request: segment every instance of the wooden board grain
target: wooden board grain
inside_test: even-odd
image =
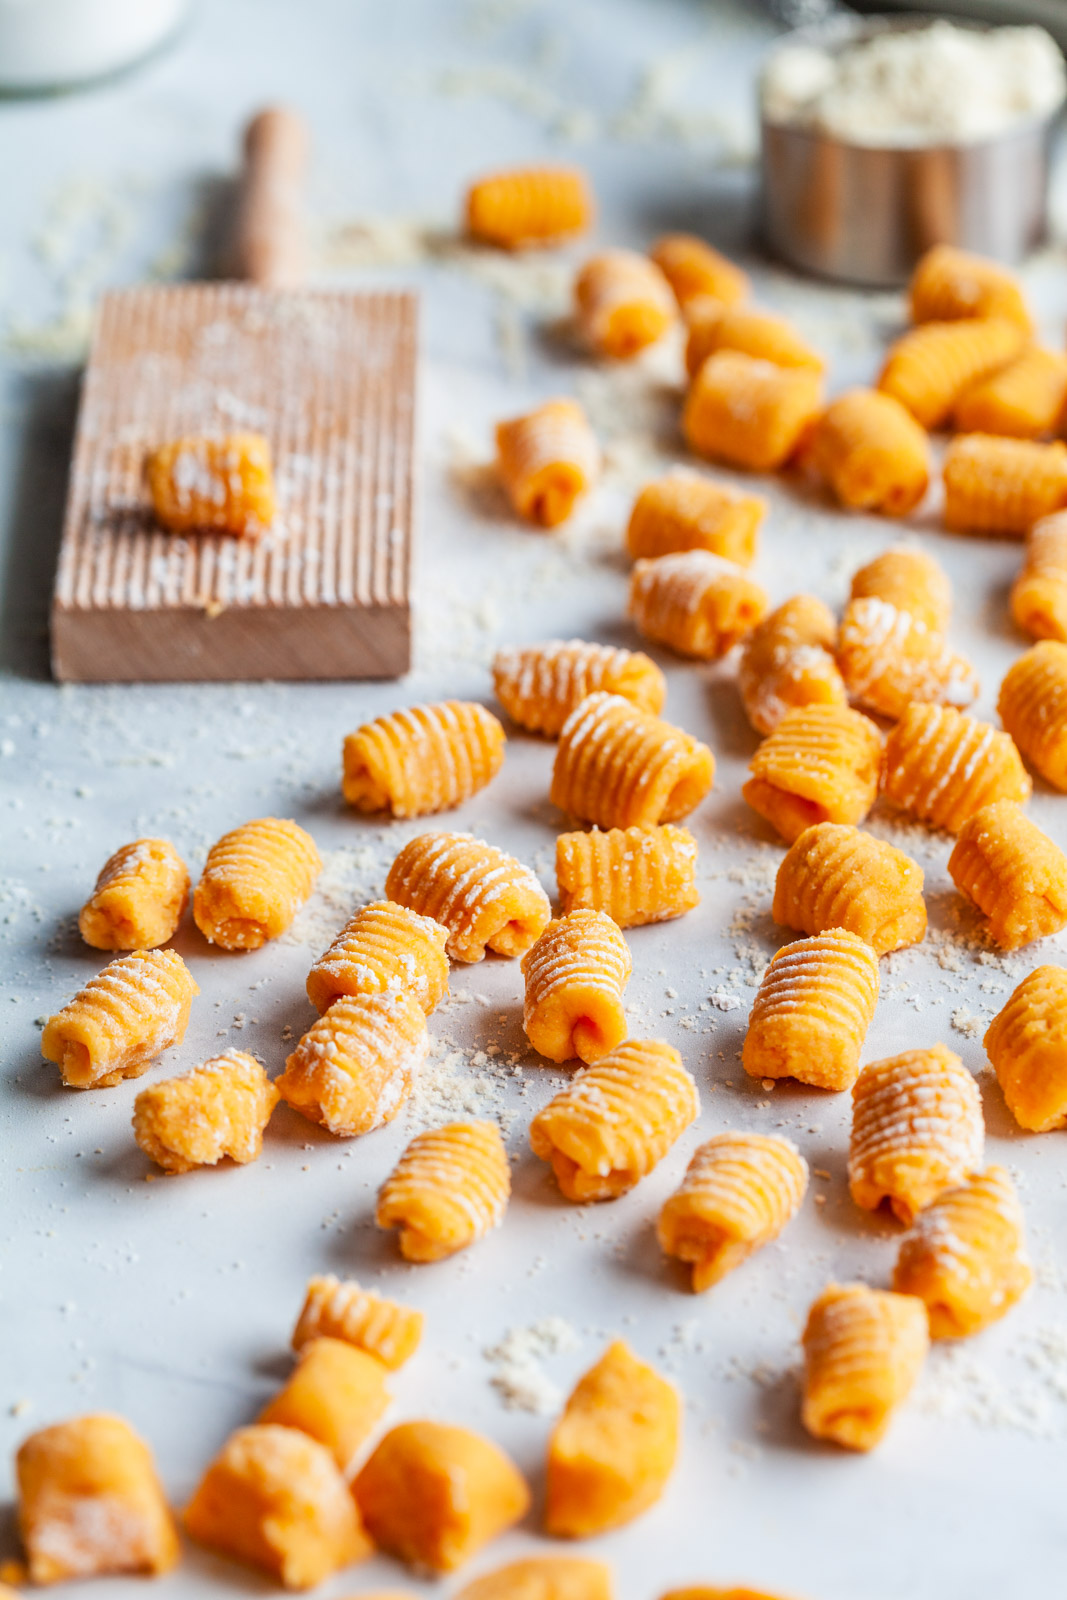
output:
[[[108,294],[101,301],[82,395],[52,613],[52,658],[55,677],[70,681],[146,681],[388,678],[410,668],[416,305],[412,294],[263,289],[236,283],[134,289]],[[153,446],[184,434],[223,434],[236,431],[263,432],[272,443],[278,510],[273,528],[253,542],[215,534],[174,536],[155,525],[143,482],[144,455]]]

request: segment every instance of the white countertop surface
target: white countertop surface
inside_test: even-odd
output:
[[[536,1531],[549,1415],[506,1409],[484,1349],[549,1315],[567,1320],[575,1339],[540,1365],[561,1396],[616,1333],[680,1382],[686,1398],[685,1450],[662,1504],[629,1528],[581,1548],[614,1564],[620,1600],[652,1600],[673,1584],[743,1582],[808,1600],[998,1600],[1057,1592],[1067,1548],[1061,1489],[1067,1457],[1067,1208],[1062,1135],[1020,1136],[985,1063],[980,1034],[1023,972],[1064,957],[1064,936],[1006,959],[983,950],[944,873],[950,843],[876,813],[871,826],[913,851],[928,875],[931,939],[883,963],[883,994],[864,1059],[943,1040],[980,1076],[992,1158],[1018,1175],[1038,1283],[1006,1321],[955,1351],[935,1350],[922,1386],[879,1451],[860,1459],[809,1442],[797,1422],[797,1337],[811,1299],[831,1277],[887,1283],[899,1233],[853,1207],[844,1182],[849,1098],[747,1081],[737,1058],[759,966],[785,938],[768,917],[780,846],[739,798],[755,739],[739,709],[730,661],[709,670],[668,659],[668,716],[711,744],[719,763],[714,793],[690,821],[700,843],[701,907],[681,922],[633,931],[632,1031],[676,1042],[702,1090],[703,1116],[636,1192],[608,1207],[566,1206],[524,1139],[529,1117],[563,1076],[525,1051],[517,963],[454,969],[451,1000],[431,1021],[439,1052],[431,1082],[390,1128],[345,1145],[279,1108],[258,1164],[154,1181],[128,1125],[137,1083],[76,1095],[39,1058],[39,1026],[102,962],[78,938],[74,918],[108,852],[137,833],[169,834],[195,867],[218,834],[253,815],[291,815],[311,830],[328,861],[323,886],[288,938],[247,957],[212,953],[189,922],[176,941],[201,987],[185,1042],[151,1070],[159,1079],[229,1045],[257,1051],[273,1073],[312,1015],[302,991],[307,966],[354,907],[378,892],[398,844],[427,824],[388,825],[348,814],[338,792],[340,738],[368,716],[429,697],[491,697],[487,663],[497,644],[564,635],[630,643],[620,533],[636,485],[680,455],[676,346],[626,369],[597,368],[576,353],[563,325],[570,258],[512,264],[449,246],[464,181],[486,167],[548,154],[587,165],[600,198],[599,242],[643,245],[666,227],[695,227],[750,259],[761,294],[833,356],[832,387],[874,374],[900,302],[801,284],[751,254],[751,74],[771,28],[753,8],[666,0],[400,0],[212,0],[172,51],[110,86],[53,101],[0,103],[1,502],[6,541],[0,721],[0,1074],[0,1503],[10,1502],[9,1457],[28,1431],[82,1410],[117,1409],[149,1438],[176,1505],[233,1426],[250,1421],[290,1368],[286,1344],[308,1274],[333,1270],[424,1308],[425,1345],[394,1381],[394,1418],[430,1415],[480,1427],[514,1454],[535,1488],[528,1524],[481,1554],[465,1577],[551,1546]],[[314,129],[322,281],[415,284],[423,291],[422,498],[418,666],[403,684],[60,689],[48,681],[44,627],[63,497],[83,312],[99,286],[187,271],[207,259],[240,126],[252,108],[281,96],[306,111]],[[802,1214],[778,1242],[701,1298],[658,1253],[651,1224],[700,1138],[729,1127],[788,1132],[817,1169]],[[374,1192],[414,1129],[468,1110],[506,1120],[516,1189],[504,1228],[449,1263],[408,1268],[372,1222]],[[559,391],[583,397],[609,454],[605,482],[566,531],[550,537],[514,525],[481,470],[494,420]],[[850,571],[898,535],[884,521],[842,515],[792,484],[767,483],[771,512],[756,573],[776,603],[804,587],[840,604]],[[1023,647],[1005,613],[1017,546],[941,535],[930,511],[909,525],[955,581],[954,642],[979,663],[988,716],[1004,669]],[[516,735],[498,781],[442,824],[475,830],[536,865],[550,890],[557,816],[546,800],[552,747]],[[170,1600],[268,1589],[257,1576],[187,1545],[181,1568],[151,1590]],[[1062,348],[1067,297],[1063,252],[1048,251],[1027,274],[1050,340]],[[325,1585],[329,1599],[384,1586],[441,1594],[382,1558]],[[1067,845],[1067,801],[1038,785],[1030,814]],[[77,1588],[88,1599],[149,1589],[115,1580]],[[17,1551],[10,1519],[0,1522],[0,1559]]]

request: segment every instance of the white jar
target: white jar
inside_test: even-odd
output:
[[[25,93],[65,88],[116,71],[149,53],[176,29],[187,8],[187,0],[0,0],[0,91]]]

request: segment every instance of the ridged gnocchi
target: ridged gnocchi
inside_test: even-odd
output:
[[[1013,799],[1000,799],[971,814],[961,827],[947,867],[958,890],[984,914],[989,937],[1001,948],[1010,951],[1059,931],[1067,924],[1067,855],[1031,821]]]
[[[921,868],[902,851],[851,826],[827,822],[815,825],[800,834],[782,861],[777,875],[772,910],[774,921],[814,936],[839,927],[865,940],[880,955],[923,940],[928,922],[922,893],[924,876]]]
[[[929,1341],[926,1308],[917,1297],[873,1289],[857,1283],[828,1286],[811,1306],[803,1336],[805,1369],[803,1381],[802,1422],[810,1434],[856,1451],[869,1451],[883,1439],[897,1407],[912,1390],[926,1357]]]
[[[746,1133],[722,1133],[701,1145],[691,1159],[681,1187],[663,1204],[657,1224],[657,1237],[664,1252],[690,1265],[693,1291],[701,1292],[713,1286],[749,1256],[776,1237],[799,1209],[808,1183],[808,1165],[789,1139]]]
[[[210,849],[193,898],[194,920],[207,941],[228,950],[255,950],[287,930],[301,905],[308,899],[323,864],[311,836],[291,820],[268,817],[246,823],[222,836]]]
[[[615,922],[600,910],[575,910],[550,923],[522,960],[521,968],[525,982],[523,1026],[534,1049],[556,1063],[577,1058],[589,1064],[615,1049],[627,1037],[623,993],[632,971],[630,952]]]
[[[65,1085],[76,1088],[111,1087],[125,1078],[141,1077],[155,1057],[184,1039],[192,1000],[200,991],[181,957],[172,950],[136,951],[114,959],[45,1024],[41,1039],[42,1056],[58,1065]]]
[[[487,950],[505,957],[521,957],[540,936],[552,916],[548,898],[532,870],[499,849],[467,834],[427,833],[408,841],[391,865],[386,882],[386,893],[399,904],[436,921],[447,930],[446,953],[454,960],[475,964],[485,958]]]
[[[1022,536],[1039,520],[1067,507],[1067,446],[1060,441],[1045,443],[981,433],[960,434],[949,443],[943,462],[944,497],[944,524],[948,529],[960,532]]]
[[[682,424],[685,438],[695,452],[747,470],[769,472],[783,466],[794,453],[820,410],[822,391],[820,374],[808,368],[785,368],[735,350],[720,350],[706,359],[695,376],[685,401]]]
[[[512,721],[527,731],[557,737],[572,710],[590,693],[601,691],[622,697],[640,708],[658,715],[666,699],[666,680],[660,668],[646,654],[577,640],[551,640],[542,644],[501,649],[496,655],[492,666],[495,694]]]
[[[293,1109],[340,1138],[358,1137],[393,1120],[407,1100],[429,1044],[425,1013],[420,1002],[405,990],[391,990],[340,997],[319,1017],[287,1058],[285,1069],[274,1085],[281,1096]]]
[[[584,172],[573,167],[547,165],[516,168],[490,174],[471,185],[466,198],[466,225],[471,237],[485,243],[510,250],[544,247],[584,232],[590,226],[595,208]]]
[[[575,281],[575,305],[579,328],[594,352],[616,359],[628,359],[661,338],[677,319],[677,303],[670,282],[654,261],[631,250],[609,249],[588,259]]]
[[[121,847],[109,858],[98,875],[93,892],[79,914],[79,929],[85,942],[97,949],[126,951],[155,948],[168,942],[176,931],[189,901],[190,873],[172,844],[165,839],[141,838]]]
[[[511,1190],[510,1168],[500,1129],[491,1121],[454,1122],[419,1134],[412,1139],[379,1192],[376,1214],[377,1225],[384,1229],[399,1228],[399,1252],[410,1262],[438,1261],[472,1244],[502,1222]]]
[[[138,1094],[134,1104],[133,1127],[137,1144],[168,1173],[179,1174],[228,1158],[239,1164],[248,1164],[260,1156],[264,1129],[280,1096],[259,1062],[246,1053],[231,1049],[210,1059],[181,1076],[146,1088]]]
[[[577,502],[596,482],[600,468],[600,449],[582,407],[570,398],[555,398],[526,414],[500,422],[495,429],[497,475],[517,515],[540,527],[554,528],[569,518]]]
[[[561,731],[553,769],[550,798],[563,811],[604,828],[677,822],[690,813],[712,788],[715,760],[709,748],[673,725],[635,707],[620,697],[597,691],[578,704]]]
[[[1045,639],[1031,648],[1010,667],[1001,684],[998,699],[998,711],[1005,729],[1023,756],[1055,788],[1067,792],[1067,644]]]
[[[700,549],[636,561],[630,580],[628,613],[643,636],[666,645],[681,655],[710,661],[724,655],[760,621],[767,608],[767,593],[737,566]]]
[[[790,1077],[816,1088],[838,1091],[850,1088],[858,1077],[862,1047],[876,1009],[880,987],[878,955],[864,939],[842,928],[831,928],[824,932],[788,945],[776,954],[764,973],[754,1001],[742,1053],[743,1070],[755,1079]]]
[[[701,898],[694,882],[698,843],[689,831],[669,824],[560,834],[556,842],[556,874],[562,914],[583,910],[604,912],[620,929],[675,918],[696,906]]]
[[[450,931],[434,918],[387,899],[365,905],[353,916],[311,968],[306,982],[307,996],[321,1016],[341,997],[376,994],[398,989],[405,989],[430,1015],[448,990],[449,964],[445,951]]]
[[[837,664],[851,697],[860,705],[892,719],[898,718],[912,701],[921,700],[963,707],[975,700],[979,687],[976,671],[968,660],[952,649],[913,614],[878,598],[861,598],[848,602],[838,635]]]
[[[885,747],[882,781],[884,797],[920,820],[955,834],[968,818],[994,800],[1026,801],[1032,792],[1032,784],[1010,735],[950,707],[913,701],[890,732]]]
[[[774,610],[745,638],[738,669],[738,685],[747,718],[759,733],[770,734],[789,710],[806,706],[845,706],[848,695],[832,651],[836,648],[837,627],[825,603],[812,596],[798,594]]]
[[[748,804],[790,844],[808,827],[824,821],[849,824],[862,822],[877,796],[882,749],[881,733],[867,717],[844,706],[812,705],[787,712],[758,748],[750,763],[751,776],[741,791]]]
[[[970,387],[1005,366],[1019,354],[1026,342],[1026,333],[1016,322],[1003,318],[926,321],[904,334],[891,346],[876,387],[900,402],[923,428],[934,429],[944,425],[963,393]]]
[[[398,818],[411,818],[453,808],[485,787],[500,769],[504,759],[505,733],[498,719],[476,702],[449,701],[409,708],[379,717],[346,737],[343,750],[343,794],[348,803],[361,812],[387,812]]]
[[[1010,599],[1011,613],[1016,624],[1033,638],[1067,642],[1067,513],[1057,513],[1035,523],[1027,534],[1024,563],[1012,586]]]
[[[903,405],[891,395],[876,390],[856,388],[837,397],[820,415],[803,450],[803,461],[845,507],[880,512],[889,516],[905,516],[919,504],[927,490],[930,473],[929,444],[925,431]]]
[[[759,530],[768,508],[764,498],[743,492],[689,470],[676,468],[645,486],[635,500],[627,527],[627,548],[632,559],[653,558],[690,550],[703,550],[741,566],[749,566],[756,557]]]
[[[1067,968],[1045,964],[1028,973],[990,1024],[983,1042],[1008,1106],[1020,1128],[1039,1133],[1067,1126]]]
[[[310,1341],[324,1337],[344,1341],[375,1357],[390,1370],[397,1370],[414,1354],[421,1340],[424,1320],[422,1313],[365,1289],[353,1280],[339,1280],[335,1275],[322,1275],[309,1280],[291,1342],[294,1349],[300,1350]]]

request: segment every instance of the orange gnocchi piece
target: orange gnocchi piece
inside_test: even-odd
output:
[[[756,1079],[790,1077],[814,1087],[838,1091],[850,1088],[858,1077],[862,1047],[877,1005],[880,983],[877,953],[857,934],[833,927],[823,933],[787,945],[776,954],[764,972],[752,1009],[742,1053],[743,1070]]]
[[[615,1340],[596,1364],[577,1382],[553,1431],[548,1448],[545,1529],[552,1537],[585,1538],[629,1524],[660,1499],[675,1465],[680,1440],[681,1406],[677,1389],[650,1366],[638,1359],[623,1340]]]
[[[919,700],[962,707],[972,703],[980,687],[972,663],[947,645],[942,635],[932,632],[911,613],[875,597],[849,601],[838,634],[837,663],[852,698],[864,707],[897,720],[912,701]]]
[[[393,1428],[381,1441],[354,1481],[353,1493],[367,1527],[381,1549],[412,1566],[437,1573],[457,1570],[489,1542],[524,1517],[531,1499],[525,1481],[510,1459],[493,1442],[469,1430],[432,1421],[411,1421]]]
[[[177,1533],[148,1447],[121,1416],[106,1413],[82,1416],[44,1428],[25,1439],[15,1457],[19,1529],[26,1555],[29,1581],[43,1585],[71,1579],[128,1574],[159,1575],[175,1567],[180,1555]]]
[[[1025,802],[1033,788],[1011,736],[950,707],[912,702],[889,734],[885,747],[882,788],[886,798],[920,820],[955,833],[971,815],[999,798]]]
[[[1005,728],[1024,757],[1055,788],[1067,792],[1067,644],[1048,639],[1035,645],[1014,663],[1003,679],[998,698],[998,711]]]
[[[706,358],[690,387],[683,413],[683,432],[690,447],[698,454],[721,459],[731,465],[754,471],[770,472],[784,465],[796,450],[817,415],[821,401],[820,374],[808,368],[785,368],[734,350],[721,350]]]
[[[348,1343],[327,1337],[317,1337],[302,1346],[295,1371],[280,1392],[269,1402],[258,1418],[259,1426],[278,1426],[296,1429],[325,1446],[343,1473],[347,1470],[358,1448],[364,1443],[389,1405],[390,1396],[385,1383],[387,1368],[372,1355]]]
[[[645,654],[577,640],[563,641],[552,640],[543,644],[499,650],[495,656],[492,669],[496,696],[513,722],[528,731],[556,738],[574,707],[590,693],[602,691],[619,696],[656,715],[661,711],[666,697],[666,680],[660,668]]]
[[[780,367],[805,369],[821,375],[825,369],[825,360],[799,334],[786,318],[755,307],[726,304],[718,297],[702,297],[689,301],[685,307],[688,335],[686,349],[686,366],[690,377],[695,377],[706,359],[720,350],[733,350]]]
[[[396,1370],[413,1355],[421,1340],[424,1317],[421,1312],[386,1299],[363,1288],[353,1280],[339,1280],[335,1275],[311,1277],[291,1341],[294,1349],[300,1350],[310,1341],[324,1337],[343,1341],[375,1357],[390,1370]]]
[[[879,730],[866,716],[842,706],[812,705],[787,712],[757,750],[750,763],[751,776],[741,791],[748,804],[790,844],[808,827],[824,821],[851,824],[863,821],[877,796],[882,747]]]
[[[190,436],[173,440],[151,451],[146,458],[145,475],[155,519],[169,533],[215,532],[253,540],[272,526],[276,510],[270,447],[268,439],[256,433],[236,433],[221,438]]]
[[[181,957],[172,950],[136,951],[113,960],[62,1009],[46,1022],[40,1041],[43,1057],[58,1064],[64,1083],[75,1088],[110,1087],[127,1078],[141,1077],[155,1057],[184,1039],[192,1000],[200,991]]]
[[[872,1212],[887,1202],[892,1213],[907,1226],[945,1189],[956,1184],[981,1165],[985,1137],[981,1099],[976,1082],[956,1055],[940,1044],[925,1050],[911,1050],[867,1065],[853,1087],[853,1113],[848,1166],[850,1194],[857,1205]]]
[[[150,1086],[136,1096],[132,1125],[137,1144],[168,1173],[184,1174],[199,1166],[215,1165],[226,1156],[240,1165],[256,1161],[262,1150],[263,1133],[280,1095],[255,1057],[230,1049],[174,1079]]]
[[[679,728],[635,707],[620,697],[597,691],[578,704],[563,727],[554,762],[550,798],[564,812],[606,828],[656,824],[681,820],[700,803],[712,786],[715,762],[710,750]]]
[[[956,436],[949,445],[943,462],[945,527],[955,531],[1024,536],[1035,522],[1067,507],[1067,447],[1062,442],[1044,443],[979,433]]]
[[[657,922],[678,916],[698,905],[700,897],[694,882],[698,843],[688,830],[669,825],[559,834],[556,844],[556,873],[562,914],[583,910],[603,912],[621,928]]]
[[[614,1199],[634,1188],[657,1164],[699,1113],[698,1090],[675,1049],[661,1040],[630,1040],[582,1071],[535,1116],[528,1131],[533,1154],[550,1164],[564,1197],[577,1203]]]
[[[952,608],[952,592],[948,578],[937,562],[922,549],[906,545],[889,548],[854,573],[850,591],[850,599],[877,599],[909,614],[934,634],[942,634],[947,630]]]
[[[965,392],[955,407],[954,423],[957,430],[966,434],[1000,435],[1028,439],[1038,439],[1057,432],[1067,398],[1067,355],[1032,346],[1006,367]]]
[[[924,876],[921,868],[900,850],[852,826],[826,822],[807,828],[793,843],[778,869],[772,911],[774,921],[814,936],[838,927],[865,940],[880,955],[923,940],[928,919],[922,893]]]
[[[1036,639],[1067,641],[1067,513],[1057,513],[1036,523],[1027,534],[1024,563],[1011,589],[1011,614],[1019,628]]]
[[[523,1025],[533,1047],[551,1061],[562,1062],[577,1057],[587,1063],[601,1059],[627,1037],[623,993],[632,971],[631,955],[622,934],[610,917],[597,910],[575,910],[550,923],[522,961],[525,990]]]
[[[533,166],[498,172],[478,180],[469,189],[466,201],[467,232],[475,239],[510,251],[551,245],[588,230],[595,210],[585,173],[574,167]]]
[[[387,812],[397,818],[411,818],[453,808],[485,787],[498,772],[504,760],[505,733],[498,719],[476,702],[449,701],[404,709],[375,719],[345,738],[343,754],[343,794],[348,803],[361,812]]]
[[[768,506],[761,496],[741,492],[686,469],[675,469],[643,487],[634,504],[627,528],[627,548],[633,559],[652,558],[688,550],[703,550],[742,566],[749,566],[755,558],[760,527]]]
[[[569,518],[579,498],[594,485],[600,470],[600,450],[581,406],[571,399],[559,398],[546,402],[531,412],[496,425],[497,473],[517,514],[528,522],[552,529]]]
[[[969,816],[961,827],[947,867],[958,890],[986,916],[989,935],[1001,949],[1012,950],[1059,931],[1067,924],[1067,855],[1023,813],[1016,801],[1001,798]]]
[[[979,255],[946,245],[937,245],[925,252],[917,264],[909,285],[909,300],[912,320],[917,323],[980,318],[1006,318],[1029,332],[1032,323],[1018,276],[1001,264]]]
[[[431,917],[389,900],[380,900],[361,907],[311,969],[306,983],[308,998],[321,1015],[340,998],[406,989],[429,1016],[448,990],[449,963],[445,951],[449,930]]]
[[[406,1260],[417,1262],[438,1261],[472,1244],[502,1222],[510,1194],[511,1182],[507,1154],[499,1128],[491,1121],[456,1122],[418,1134],[412,1139],[379,1192],[375,1221],[383,1229],[399,1228],[399,1249]]]
[[[825,603],[809,595],[797,595],[772,612],[745,639],[739,664],[738,684],[746,715],[754,728],[765,735],[771,733],[789,710],[806,706],[845,706],[847,699],[845,686],[832,653],[836,645],[837,627]]]
[[[929,1348],[926,1307],[917,1297],[872,1289],[858,1284],[829,1285],[811,1306],[803,1336],[805,1366],[801,1419],[809,1434],[855,1451],[869,1451],[884,1438],[895,1411],[913,1388]]]
[[[358,1137],[393,1120],[405,1104],[429,1045],[425,1013],[419,1001],[403,989],[343,997],[335,1001],[301,1038],[274,1087],[291,1108],[340,1138]]]
[[[1026,976],[991,1023],[983,1042],[1009,1108],[1020,1127],[1038,1133],[1067,1126],[1067,971],[1062,966],[1040,966]]]
[[[616,248],[591,257],[579,273],[574,287],[578,326],[595,352],[617,359],[629,359],[662,337],[676,320],[677,306],[670,282],[654,261],[636,252]]]
[[[921,502],[929,485],[929,444],[925,431],[902,404],[891,395],[876,390],[856,388],[835,399],[818,418],[804,453],[805,464],[828,486],[841,504],[849,508],[881,512],[889,516],[905,516]]]
[[[189,1534],[199,1542],[235,1560],[267,1572],[288,1589],[311,1589],[342,1568],[369,1557],[373,1549],[348,1486],[328,1449],[294,1427],[254,1425],[236,1430],[207,1470],[185,1512],[184,1521]]]
[[[193,899],[194,920],[207,941],[228,950],[253,950],[284,933],[311,892],[323,865],[312,837],[293,821],[269,817],[247,822],[223,836],[210,850]]]
[[[725,1132],[700,1145],[692,1158],[681,1186],[660,1211],[656,1237],[665,1253],[692,1265],[692,1289],[699,1293],[713,1286],[756,1251],[776,1237],[799,1209],[808,1184],[808,1165],[788,1138]]]
[[[667,279],[679,303],[683,308],[697,296],[712,296],[723,303],[731,304],[745,299],[749,291],[749,278],[739,267],[698,236],[680,233],[660,237],[650,252],[651,258]]]
[[[666,644],[680,654],[704,660],[716,659],[724,655],[757,624],[767,610],[766,592],[736,566],[700,549],[637,561],[631,576],[628,611],[640,632],[648,638]]]
[[[612,1600],[613,1590],[610,1569],[601,1562],[579,1558],[550,1556],[529,1558],[514,1562],[485,1574],[464,1587],[456,1600]]]
[[[386,881],[386,891],[396,902],[435,920],[448,931],[446,949],[450,958],[470,964],[483,960],[488,949],[504,957],[519,957],[532,946],[552,918],[549,900],[532,870],[496,848],[467,834],[427,833],[408,841],[393,862]]]
[[[79,929],[85,942],[97,949],[128,951],[155,948],[168,942],[174,936],[188,903],[190,887],[189,871],[171,843],[165,839],[143,838],[121,847],[108,859],[97,878],[94,891],[79,915]]]
[[[913,1232],[902,1242],[892,1280],[896,1292],[918,1296],[926,1305],[931,1338],[961,1338],[982,1330],[1005,1315],[1028,1288],[1034,1276],[1026,1255],[1022,1209],[1010,1176],[1002,1167],[994,1166],[970,1176],[961,1185],[945,1190],[917,1217]]]
[[[927,321],[905,333],[891,346],[876,388],[898,400],[925,429],[935,429],[945,424],[964,391],[1015,360],[1026,344],[1026,333],[1018,324],[1005,318]]]

